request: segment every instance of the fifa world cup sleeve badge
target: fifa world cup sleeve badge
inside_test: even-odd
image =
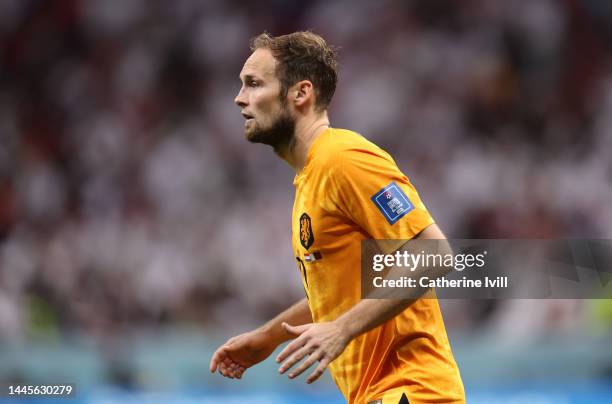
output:
[[[372,201],[388,222],[388,223],[392,225],[409,212],[413,210],[414,206],[411,202],[408,197],[399,186],[394,182],[391,183],[379,191],[371,197]]]

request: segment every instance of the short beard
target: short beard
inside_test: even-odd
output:
[[[252,143],[259,143],[268,145],[273,147],[276,152],[288,147],[293,143],[295,135],[295,119],[292,117],[287,109],[283,107],[277,119],[273,122],[271,126],[267,128],[262,128],[258,127],[254,128],[253,132],[247,134],[247,140]]]

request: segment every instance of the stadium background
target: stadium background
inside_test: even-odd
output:
[[[78,403],[146,402],[342,403],[328,376],[312,386],[278,376],[273,363],[267,361],[237,382],[210,375],[207,368],[212,349],[229,336],[253,327],[303,295],[290,249],[292,171],[266,147],[248,144],[243,138],[243,119],[232,101],[239,88],[238,73],[248,53],[248,39],[265,30],[275,34],[310,28],[340,48],[340,81],[330,112],[332,125],[359,131],[392,153],[449,237],[610,238],[612,225],[612,4],[608,0],[330,1],[76,1],[3,0],[0,4],[0,382],[75,382]],[[565,403],[608,402],[612,394],[612,305],[606,300],[466,300],[442,302],[451,342],[464,376],[469,403]]]

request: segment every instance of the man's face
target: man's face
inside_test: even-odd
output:
[[[294,136],[295,122],[288,108],[287,101],[280,98],[281,85],[275,74],[276,61],[268,49],[257,49],[246,61],[240,74],[242,86],[234,102],[240,107],[245,118],[245,136],[250,142],[268,144],[276,149],[289,143]]]

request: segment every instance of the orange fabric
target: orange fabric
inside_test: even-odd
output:
[[[311,146],[304,169],[293,181],[296,188],[292,225],[292,244],[314,321],[319,322],[332,321],[360,301],[360,255],[361,241],[365,239],[411,239],[434,221],[410,182],[387,153],[358,134],[347,130],[329,129],[320,135]],[[351,341],[342,355],[330,364],[331,375],[349,403],[366,403],[371,400],[382,398],[385,404],[385,393],[393,400],[396,394],[405,391],[411,404],[422,402],[463,403],[464,399],[463,385],[450,348],[437,300],[430,298],[419,300],[393,319]],[[410,201],[414,208],[392,225],[370,198],[392,182],[397,183]]]

